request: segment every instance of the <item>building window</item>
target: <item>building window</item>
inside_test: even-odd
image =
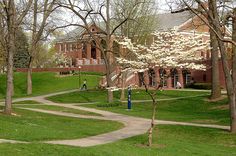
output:
[[[203,77],[203,81],[206,82],[206,74],[204,74]]]
[[[204,57],[204,52],[201,52],[201,57]]]
[[[96,49],[96,43],[97,42],[93,41],[91,43],[91,58],[96,59],[97,59],[97,57],[96,54],[97,56]]]
[[[60,52],[63,52],[64,50],[64,44],[60,44]]]
[[[101,53],[101,59],[104,59],[104,54],[106,55],[106,49],[107,49],[107,45],[105,40],[101,40],[101,47],[102,47],[102,50],[103,52]],[[104,52],[104,53],[103,53]]]
[[[74,66],[75,68],[76,64],[76,59],[74,58],[72,58],[72,66]]]
[[[76,51],[77,49],[76,44],[72,44],[72,51]]]
[[[82,58],[87,58],[87,47],[86,43],[82,43]]]
[[[72,44],[70,44],[70,48],[69,51],[72,51]]]
[[[119,44],[118,43],[114,41],[113,44],[113,53],[115,57],[120,57],[120,53]]]
[[[66,45],[66,51],[70,51],[70,44],[68,42]]]
[[[209,53],[209,51],[207,51],[206,58],[209,59],[210,58]]]

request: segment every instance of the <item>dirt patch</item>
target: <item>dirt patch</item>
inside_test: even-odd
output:
[[[225,105],[216,106],[209,109],[214,110],[214,109],[221,110],[228,110],[229,108],[229,104],[225,104]]]
[[[236,145],[234,144],[230,144],[232,145],[223,145],[226,147],[236,147]]]
[[[14,116],[21,117],[21,115],[15,113],[11,113],[11,115],[7,114],[6,114],[2,111],[0,111],[0,115],[10,116]]]
[[[162,144],[153,144],[151,147],[146,144],[136,144],[137,147],[144,148],[157,148],[161,149],[166,147],[166,145]]]
[[[210,102],[215,102],[220,101],[228,97],[226,95],[222,95],[221,97],[214,99],[205,99],[205,101]]]

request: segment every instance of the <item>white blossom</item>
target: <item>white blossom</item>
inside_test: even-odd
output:
[[[117,58],[117,62],[122,66],[131,68],[136,69],[142,69],[153,66],[165,67],[178,68],[183,68],[201,70],[205,70],[205,65],[199,63],[203,58],[196,54],[209,48],[209,41],[204,41],[202,36],[198,34],[194,34],[190,35],[182,34],[174,30],[167,32],[153,32],[154,37],[154,41],[150,46],[142,45],[134,45],[129,38],[125,38],[119,43],[129,50],[129,51],[133,53],[136,57],[135,59],[125,58]]]
[[[61,66],[65,66],[69,64],[70,62],[70,60],[65,54],[61,53],[57,52],[59,53],[55,53],[52,58],[52,62],[56,64],[57,65]]]

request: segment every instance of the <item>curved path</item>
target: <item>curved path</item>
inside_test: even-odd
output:
[[[27,142],[22,141],[10,140],[4,139],[0,139],[0,143],[29,143]]]
[[[95,108],[88,108],[80,106],[76,106],[72,104],[60,104],[47,100],[46,101],[46,97],[77,91],[75,90],[70,90],[72,91],[68,91],[50,94],[42,96],[33,97],[16,99],[14,102],[19,101],[32,100],[43,103],[47,105],[51,105],[69,108],[77,109],[92,112],[97,113],[102,115],[102,117],[98,116],[94,116],[80,115],[77,114],[46,110],[31,108],[20,108],[34,111],[62,116],[65,116],[79,118],[86,118],[104,120],[110,120],[120,122],[124,124],[124,128],[111,132],[107,133],[80,139],[63,140],[49,141],[44,142],[42,143],[57,144],[65,145],[78,146],[85,147],[99,145],[114,142],[118,140],[123,139],[134,136],[139,135],[146,133],[148,129],[150,126],[150,119],[146,119],[138,117],[135,117],[119,114],[106,111],[94,109]],[[204,124],[199,124],[180,122],[157,120],[156,119],[156,124],[180,125],[192,126],[203,127],[216,128],[220,129],[229,130],[229,126],[212,125]],[[12,141],[12,143],[20,143],[22,142]],[[0,143],[2,142],[0,139]]]

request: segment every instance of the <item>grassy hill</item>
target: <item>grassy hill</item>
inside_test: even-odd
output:
[[[33,96],[36,95],[40,95],[55,92],[73,89],[79,88],[79,75],[63,76],[61,76],[56,73],[47,72],[43,72],[41,73],[33,73],[32,79],[33,87]],[[14,76],[14,81],[15,93],[14,97],[20,97],[27,96],[26,93],[27,76],[26,73],[15,73]],[[97,86],[100,79],[101,75],[92,73],[82,73],[81,76],[81,83],[82,85],[84,79],[87,79],[87,82],[88,88],[94,88]],[[6,75],[0,75],[0,99],[2,99],[5,97],[6,83]]]

